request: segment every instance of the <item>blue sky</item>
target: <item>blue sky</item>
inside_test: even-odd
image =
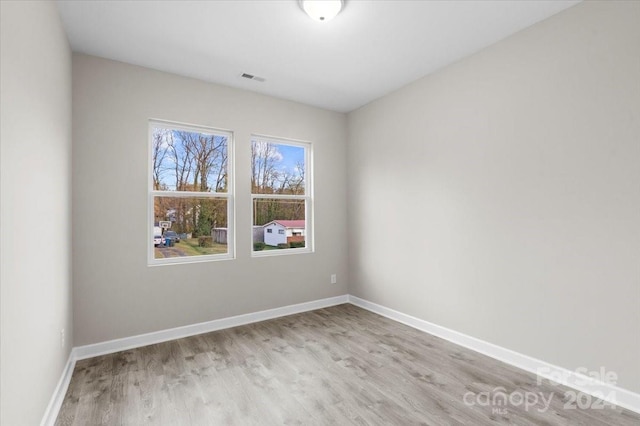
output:
[[[295,166],[299,163],[304,164],[305,159],[304,156],[304,149],[303,147],[288,145],[281,144],[277,144],[278,151],[282,156],[282,160],[278,164],[280,168],[284,168],[293,173],[296,169]]]

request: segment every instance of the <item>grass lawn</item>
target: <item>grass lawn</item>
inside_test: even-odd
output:
[[[192,238],[188,239],[183,239],[172,247],[160,248],[154,248],[156,259],[168,257],[198,256],[202,255],[223,254],[227,253],[228,249],[226,244],[213,243],[212,247],[199,247],[197,238]]]
[[[195,255],[222,254],[227,253],[228,249],[226,244],[213,243],[212,247],[199,247],[197,238],[192,238],[188,239],[183,239],[173,247],[178,247],[187,253],[188,256]]]

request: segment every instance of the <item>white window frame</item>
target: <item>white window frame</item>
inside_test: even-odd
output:
[[[290,255],[314,252],[314,243],[313,192],[313,144],[310,142],[279,137],[256,134],[252,134],[249,143],[252,144],[254,140],[262,141],[280,145],[285,145],[301,147],[305,149],[305,176],[304,183],[305,191],[304,195],[274,194],[257,194],[251,193],[249,209],[251,216],[251,225],[253,228],[254,216],[253,206],[256,199],[297,200],[305,200],[305,247],[299,248],[292,248],[276,250],[253,250],[253,234],[251,231],[251,253],[252,257],[264,257]]]
[[[205,126],[181,123],[157,119],[149,119],[148,129],[148,203],[147,226],[148,230],[146,244],[148,248],[148,266],[195,263],[235,259],[236,255],[235,248],[235,210],[234,206],[235,184],[235,148],[234,135],[232,131]],[[155,127],[218,135],[227,137],[227,175],[227,193],[184,191],[159,191],[153,189],[153,131]],[[149,243],[153,241],[154,223],[154,199],[158,196],[177,198],[202,198],[227,199],[227,253],[219,254],[156,259],[153,244]]]

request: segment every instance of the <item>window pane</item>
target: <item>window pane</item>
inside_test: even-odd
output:
[[[156,196],[154,200],[154,258],[158,259],[170,257],[183,257],[222,254],[228,254],[227,239],[229,238],[227,224],[227,199],[217,198],[173,197],[162,197]]]
[[[305,216],[305,200],[259,199],[253,199],[253,233],[254,251],[286,249],[293,248],[301,248],[306,246],[306,241],[307,230]]]
[[[282,194],[305,195],[305,175],[306,171],[305,156],[305,147],[290,145],[257,139],[253,139],[251,148],[252,162],[252,193],[259,194]]]
[[[223,192],[227,192],[228,182],[227,162],[228,158],[228,136],[159,127],[154,127],[152,137],[152,156],[153,190],[170,191]]]

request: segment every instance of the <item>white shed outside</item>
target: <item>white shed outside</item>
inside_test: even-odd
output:
[[[286,244],[291,240],[295,240],[304,239],[305,233],[305,220],[274,220],[264,225],[264,244],[271,246],[278,246],[278,244]]]

